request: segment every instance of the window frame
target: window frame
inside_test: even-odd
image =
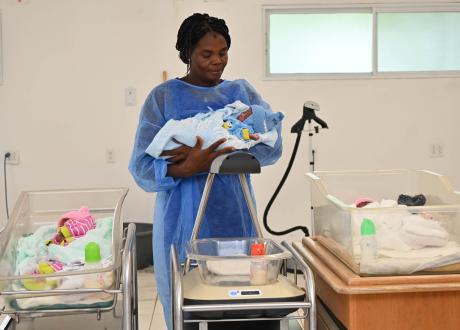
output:
[[[377,31],[378,17],[378,13],[421,13],[426,12],[430,13],[441,12],[456,12],[460,13],[460,4],[444,3],[425,3],[423,4],[351,4],[339,5],[335,4],[313,5],[266,5],[262,6],[263,39],[264,41],[264,80],[299,80],[322,79],[364,79],[387,78],[424,78],[447,77],[460,77],[460,70],[428,71],[403,71],[381,72],[377,71],[378,61],[378,51],[377,47],[378,43]],[[270,47],[269,38],[270,34],[269,17],[270,14],[277,14],[322,13],[368,13],[372,14],[372,72],[366,73],[269,73],[270,55],[269,51]]]

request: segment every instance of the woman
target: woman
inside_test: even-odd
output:
[[[281,156],[282,148],[280,123],[269,120],[272,111],[269,106],[249,83],[244,80],[229,81],[221,79],[228,59],[228,52],[231,41],[225,21],[205,14],[194,14],[183,21],[178,32],[176,48],[179,52],[179,57],[187,66],[187,73],[184,77],[169,80],[158,86],[149,94],[142,109],[129,168],[138,185],[148,192],[157,192],[154,214],[153,243],[154,267],[158,291],[168,325],[171,330],[171,308],[169,274],[170,246],[174,243],[179,253],[182,262],[185,258],[184,245],[190,238],[194,222],[210,165],[217,156],[232,151],[232,148],[217,149],[225,140],[219,140],[206,149],[202,149],[202,139],[198,136],[194,147],[182,146],[176,149],[163,152],[161,156],[171,156],[167,159],[150,157],[145,151],[155,135],[169,119],[183,119],[211,109],[220,109],[238,99],[251,107],[238,119],[242,121],[252,116],[255,133],[264,133],[276,127],[279,138],[273,148],[263,144],[259,144],[250,149],[262,165],[271,165]],[[238,178],[230,175],[218,175],[215,179],[198,237],[231,237],[254,236],[254,231]]]

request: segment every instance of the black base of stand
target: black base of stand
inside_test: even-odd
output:
[[[280,320],[276,321],[249,321],[243,322],[245,321],[239,322],[241,321],[235,322],[208,322],[208,330],[236,330],[234,329],[243,330],[280,330]],[[184,324],[184,330],[199,330],[199,324],[197,323]],[[299,327],[291,327],[288,329],[301,329],[299,325]]]

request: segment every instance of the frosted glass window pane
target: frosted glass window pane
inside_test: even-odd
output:
[[[378,71],[383,72],[406,71],[431,71],[460,70],[460,12],[439,12],[435,13],[378,13]]]
[[[270,14],[269,19],[270,32],[269,39],[269,73],[368,73],[372,71],[372,13],[303,13],[301,14]]]

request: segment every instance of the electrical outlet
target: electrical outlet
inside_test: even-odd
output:
[[[19,152],[18,151],[7,150],[4,154],[5,156],[8,152],[10,155],[6,160],[6,164],[13,165],[18,165],[20,161],[19,154]]]
[[[435,143],[430,145],[429,154],[430,157],[433,158],[440,158],[445,156],[445,149],[444,144],[440,143]]]
[[[114,163],[116,162],[115,155],[115,150],[112,148],[110,148],[106,150],[106,163]]]

